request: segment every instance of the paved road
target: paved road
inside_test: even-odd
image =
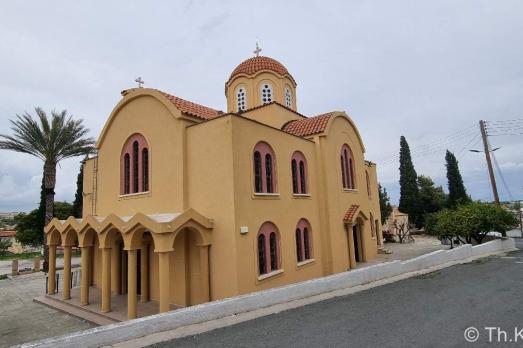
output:
[[[479,338],[473,347],[490,346],[503,346],[498,344],[488,344],[489,332],[485,327],[499,327],[507,332],[507,339],[514,339],[514,328],[523,329],[523,249],[502,257],[490,257],[467,264],[454,266],[446,269],[354,294],[317,303],[194,336],[187,337],[156,345],[156,347],[281,347],[460,347],[468,345],[464,338],[464,329],[473,326],[479,328]],[[507,343],[506,346],[523,346],[523,330],[518,343]],[[497,331],[492,331],[492,339],[497,343]],[[519,240],[519,245],[523,246],[523,240]]]
[[[42,296],[45,292],[45,275],[42,273],[35,273],[29,275],[19,276],[12,279],[0,280],[0,347],[5,347],[30,341],[54,336],[90,328],[95,326],[77,318],[33,302],[33,297]]]

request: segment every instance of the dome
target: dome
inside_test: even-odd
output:
[[[292,76],[285,67],[281,63],[274,59],[269,57],[263,56],[257,56],[248,59],[239,64],[233,71],[228,79],[227,84],[235,77],[239,75],[243,75],[252,76],[261,71],[266,70],[272,71],[280,75],[284,76],[288,76],[295,85],[297,84]]]

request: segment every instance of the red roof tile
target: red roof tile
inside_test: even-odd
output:
[[[224,114],[222,111],[198,104],[164,92],[156,89],[154,89],[163,95],[179,109],[183,113],[205,120],[209,120]],[[122,91],[122,95],[126,96],[125,95],[130,92],[140,90],[140,88],[133,88],[126,90]]]
[[[359,205],[351,205],[349,209],[347,211],[344,217],[344,222],[348,223],[352,223],[354,216],[358,210],[359,209]]]
[[[229,78],[228,83],[237,75],[244,74],[250,76],[254,75],[258,72],[264,70],[268,70],[273,71],[283,76],[287,76],[296,84],[295,80],[285,67],[281,63],[274,59],[269,57],[262,56],[258,56],[246,60],[241,63],[234,69]]]
[[[162,93],[169,100],[182,112],[192,116],[207,120],[217,117],[223,114],[223,112],[218,110],[213,109],[193,102],[188,101],[173,95],[160,91],[158,92]]]
[[[288,133],[299,136],[307,136],[315,134],[322,133],[325,129],[329,120],[333,113],[331,112],[300,120],[291,121],[284,125],[283,130]]]
[[[1,231],[0,232],[0,237],[14,237],[16,235],[16,231],[14,230],[3,230]]]

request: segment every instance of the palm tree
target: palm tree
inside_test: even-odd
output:
[[[67,114],[66,110],[59,112],[51,111],[52,118],[50,121],[46,114],[39,106],[35,110],[40,122],[32,118],[30,114],[26,112],[21,116],[17,115],[16,120],[10,120],[13,135],[0,135],[0,149],[10,150],[32,155],[44,161],[43,172],[45,203],[45,226],[50,222],[54,214],[54,201],[56,178],[56,167],[59,162],[64,159],[77,156],[84,156],[94,151],[94,139],[86,136],[89,130],[82,125],[83,119],[75,120]],[[44,259],[43,269],[46,273],[48,269],[48,250],[44,236]]]

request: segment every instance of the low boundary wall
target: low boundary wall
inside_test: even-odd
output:
[[[325,293],[343,289],[437,266],[451,262],[464,261],[494,253],[515,250],[515,241],[511,238],[495,240],[478,246],[465,245],[448,250],[440,250],[404,261],[395,261],[384,263],[340,273],[325,277],[253,293],[185,308],[174,311],[82,331],[24,344],[18,347],[98,347],[138,338],[143,336],[233,315]]]

